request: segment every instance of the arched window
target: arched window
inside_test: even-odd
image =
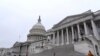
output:
[[[98,56],[99,56],[98,46],[96,44],[95,46],[96,52]]]

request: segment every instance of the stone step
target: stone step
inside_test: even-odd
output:
[[[43,51],[43,52],[31,55],[29,56],[86,56],[82,54],[74,51],[74,45],[70,44],[68,45],[58,46],[48,50]]]

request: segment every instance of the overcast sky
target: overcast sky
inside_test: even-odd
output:
[[[100,10],[100,0],[0,0],[0,47],[12,47],[12,46],[16,41],[20,41],[22,42],[27,40],[27,35],[34,24],[36,24],[37,20],[40,14],[42,20],[42,24],[45,26],[46,30],[51,28],[52,26],[60,21],[67,16],[70,15],[78,14],[86,11],[90,9],[93,11],[95,11]]]

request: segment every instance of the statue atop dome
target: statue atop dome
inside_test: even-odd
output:
[[[39,15],[38,23],[41,23],[41,19]]]

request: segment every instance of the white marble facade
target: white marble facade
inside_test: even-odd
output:
[[[99,41],[100,41],[100,11],[97,11],[97,12],[91,12],[91,10],[85,12],[77,15],[72,15],[72,16],[69,16],[64,19],[55,25],[54,25],[50,33],[50,29],[47,35],[51,37],[53,41],[52,42],[53,45],[56,45],[59,46],[59,45],[64,45],[65,44],[66,45],[66,44],[74,44],[76,51],[78,51],[81,52],[81,50],[82,50],[82,53],[84,53],[87,54],[89,50],[96,56],[99,56],[100,55],[100,44],[99,44]],[[92,44],[86,43],[86,42],[90,42]],[[85,47],[82,47],[82,44],[83,44],[83,46],[85,46]],[[90,46],[90,48],[88,48],[88,45]],[[98,14],[97,12],[99,12]],[[85,48],[86,46],[87,48]],[[79,48],[81,48],[81,50]],[[87,40],[87,39],[89,39]],[[82,42],[84,42],[82,43]],[[78,46],[76,47],[76,46]],[[82,49],[82,48],[84,48]],[[83,50],[84,49],[84,51]],[[83,44],[84,43],[84,44]],[[88,48],[88,49],[87,48]],[[87,52],[87,53],[86,52]]]

